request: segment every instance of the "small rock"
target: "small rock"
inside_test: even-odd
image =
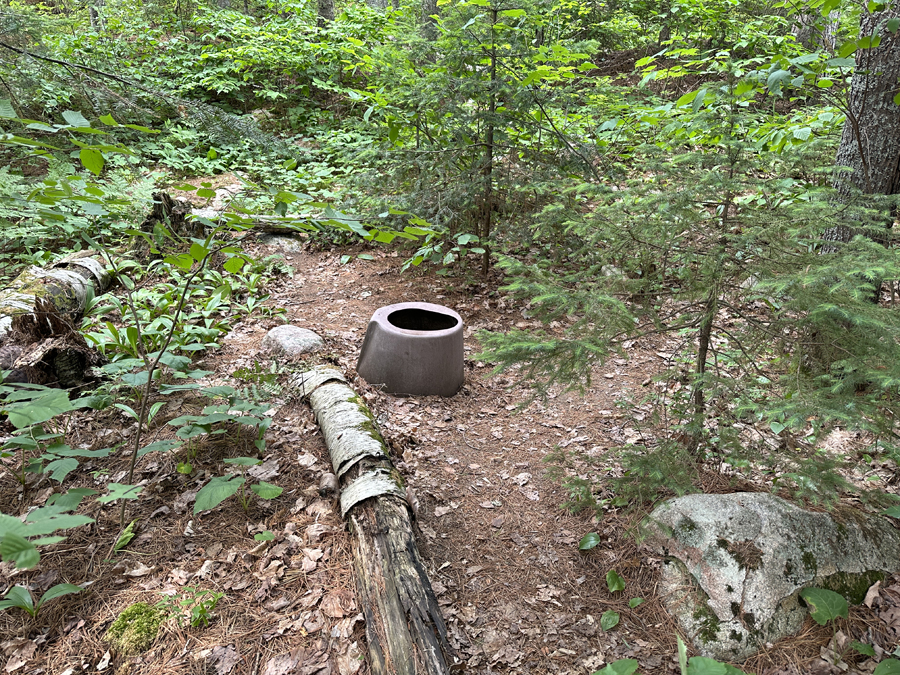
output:
[[[315,333],[307,329],[289,325],[283,325],[270,330],[262,341],[262,347],[271,351],[280,352],[290,356],[298,356],[304,354],[317,352],[324,347],[324,341]]]
[[[336,498],[339,493],[339,483],[335,474],[331,473],[323,473],[320,479],[318,490],[319,495],[324,498]]]
[[[625,278],[625,275],[623,271],[617,267],[613,265],[603,265],[601,268],[601,273],[604,276],[619,279]]]

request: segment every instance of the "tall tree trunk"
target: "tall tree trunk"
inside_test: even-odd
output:
[[[421,7],[422,14],[421,21],[421,27],[423,38],[430,40],[434,40],[437,36],[437,22],[436,17],[439,12],[437,0],[422,0]]]
[[[482,257],[482,274],[486,276],[490,268],[490,256],[489,239],[491,235],[493,208],[493,182],[494,140],[496,108],[496,68],[497,62],[496,45],[494,41],[494,27],[497,23],[498,9],[492,9],[490,63],[489,98],[488,115],[485,127],[484,144],[484,155],[482,172],[483,178],[483,193],[482,198],[481,221],[478,234],[481,246],[484,250]]]
[[[858,192],[874,196],[864,204],[869,208],[879,208],[877,196],[900,194],[900,106],[894,102],[900,76],[900,29],[892,34],[887,27],[887,20],[900,17],[900,10],[895,6],[891,9],[873,14],[864,14],[861,19],[860,38],[879,33],[882,41],[876,48],[856,51],[857,64],[851,83],[846,121],[836,159],[836,169],[833,180],[839,201],[845,204],[851,203]],[[825,240],[848,242],[865,222],[863,215],[852,208],[847,211],[844,224],[830,228],[824,235]],[[892,224],[892,209],[884,206],[884,224],[888,229]],[[886,241],[887,237],[872,236],[873,239]]]
[[[334,0],[317,0],[317,25],[319,28],[323,28],[334,20]]]
[[[839,26],[840,16],[840,11],[834,11],[828,14],[827,21],[822,25],[820,14],[800,14],[796,15],[792,33],[796,41],[809,51],[815,51],[821,49],[833,53],[836,46],[836,32]]]

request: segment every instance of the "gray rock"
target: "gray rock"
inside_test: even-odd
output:
[[[317,352],[324,347],[324,341],[315,333],[307,329],[289,325],[283,325],[272,329],[267,333],[262,342],[262,348],[292,356],[298,356],[304,354]]]
[[[268,233],[259,236],[258,240],[260,244],[268,246],[275,247],[288,252],[298,252],[303,251],[304,241],[291,235]]]
[[[900,568],[900,533],[887,520],[842,506],[829,513],[808,512],[768,493],[739,493],[720,495],[690,495],[671,500],[656,508],[645,524],[650,543],[659,554],[666,557],[660,591],[670,613],[674,615],[702,655],[726,661],[739,661],[749,657],[765,644],[799,631],[807,611],[799,599],[799,590],[809,586],[827,588],[841,593],[852,603],[860,603],[871,584]]]
[[[750,275],[740,283],[739,287],[744,290],[751,290],[759,285],[759,280],[756,276]]]
[[[601,272],[604,276],[609,277],[613,277],[619,279],[624,279],[626,276],[624,272],[619,268],[613,265],[603,265],[601,268]]]

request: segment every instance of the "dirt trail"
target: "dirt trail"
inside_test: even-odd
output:
[[[590,513],[573,516],[560,507],[568,497],[557,482],[546,479],[543,458],[557,446],[599,457],[633,431],[615,405],[658,368],[659,357],[644,354],[617,360],[601,371],[587,397],[565,394],[524,405],[532,393],[526,387],[511,387],[510,377],[490,375],[490,366],[470,358],[479,348],[472,334],[482,328],[499,330],[530,325],[521,310],[478,278],[467,288],[461,279],[446,279],[421,273],[399,275],[400,259],[389,256],[340,264],[338,254],[284,253],[296,270],[294,280],[273,295],[275,303],[286,308],[291,323],[314,330],[326,337],[339,365],[352,377],[368,320],[378,307],[411,300],[440,303],[459,311],[466,325],[466,384],[457,396],[404,398],[383,394],[357,378],[352,384],[365,396],[395,454],[395,462],[416,495],[420,545],[457,649],[472,672],[589,673],[615,658],[639,657],[647,673],[662,666],[661,654],[674,654],[674,636],[655,629],[660,611],[652,592],[657,562],[642,555],[615,513],[595,526]],[[609,594],[604,575],[614,568],[626,579],[626,591]],[[601,534],[602,543],[587,554],[578,552],[579,539],[590,530]],[[606,634],[600,627],[601,614],[609,609],[621,613],[621,624]],[[640,596],[646,601],[633,611],[627,601]]]
[[[650,378],[665,368],[673,346],[657,335],[631,344],[625,358],[615,358],[593,373],[593,387],[583,395],[555,392],[546,402],[530,401],[531,391],[507,376],[491,376],[490,366],[469,358],[480,349],[472,335],[479,329],[538,328],[512,300],[497,291],[497,280],[446,279],[423,272],[399,274],[399,259],[388,254],[371,261],[355,260],[343,265],[335,254],[294,254],[297,271],[293,307],[279,297],[294,323],[326,334],[338,364],[352,377],[369,316],[380,306],[407,301],[426,301],[447,305],[461,314],[466,325],[466,385],[455,397],[398,398],[381,393],[357,377],[354,382],[375,413],[405,478],[418,497],[419,545],[460,656],[472,673],[590,673],[619,658],[637,658],[642,674],[677,672],[675,627],[656,593],[660,559],[634,541],[633,529],[640,514],[608,507],[600,520],[589,510],[573,516],[560,506],[571,498],[558,482],[547,479],[545,456],[560,448],[608,465],[609,475],[622,475],[610,448],[640,441],[634,420],[616,404],[646,395]],[[809,620],[802,634],[766,649],[745,666],[750,672],[779,674],[835,669],[817,656],[832,634]],[[610,593],[605,580],[609,570],[616,570],[627,582],[624,592]],[[600,534],[600,545],[588,552],[578,551],[578,540],[590,530]],[[707,492],[737,489],[715,473],[705,478]],[[606,632],[601,628],[601,616],[609,609],[619,614],[620,623]],[[872,617],[863,608],[856,617],[863,624]],[[628,602],[635,597],[644,601],[632,608]]]

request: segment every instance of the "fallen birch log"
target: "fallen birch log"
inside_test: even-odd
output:
[[[31,267],[22,272],[8,287],[0,293],[0,369],[11,371],[6,381],[45,384],[58,384],[66,389],[83,382],[85,367],[99,363],[99,358],[76,329],[75,322],[82,314],[89,299],[107,290],[112,280],[103,263],[84,252],[66,257],[47,268]]]
[[[5,338],[11,329],[13,317],[24,314],[34,314],[36,300],[41,297],[50,300],[55,310],[61,315],[78,316],[83,312],[88,298],[105,291],[111,283],[111,278],[103,263],[83,253],[66,257],[47,268],[31,267],[23,271],[7,288],[0,291],[0,339]]]
[[[447,675],[457,662],[448,641],[445,623],[416,545],[408,504],[400,475],[391,463],[387,449],[371,412],[338,371],[332,368],[318,367],[301,375],[296,385],[309,400],[324,436],[341,489],[340,506],[342,515],[348,522],[353,539],[354,569],[360,602],[365,616],[370,668],[375,675]]]

